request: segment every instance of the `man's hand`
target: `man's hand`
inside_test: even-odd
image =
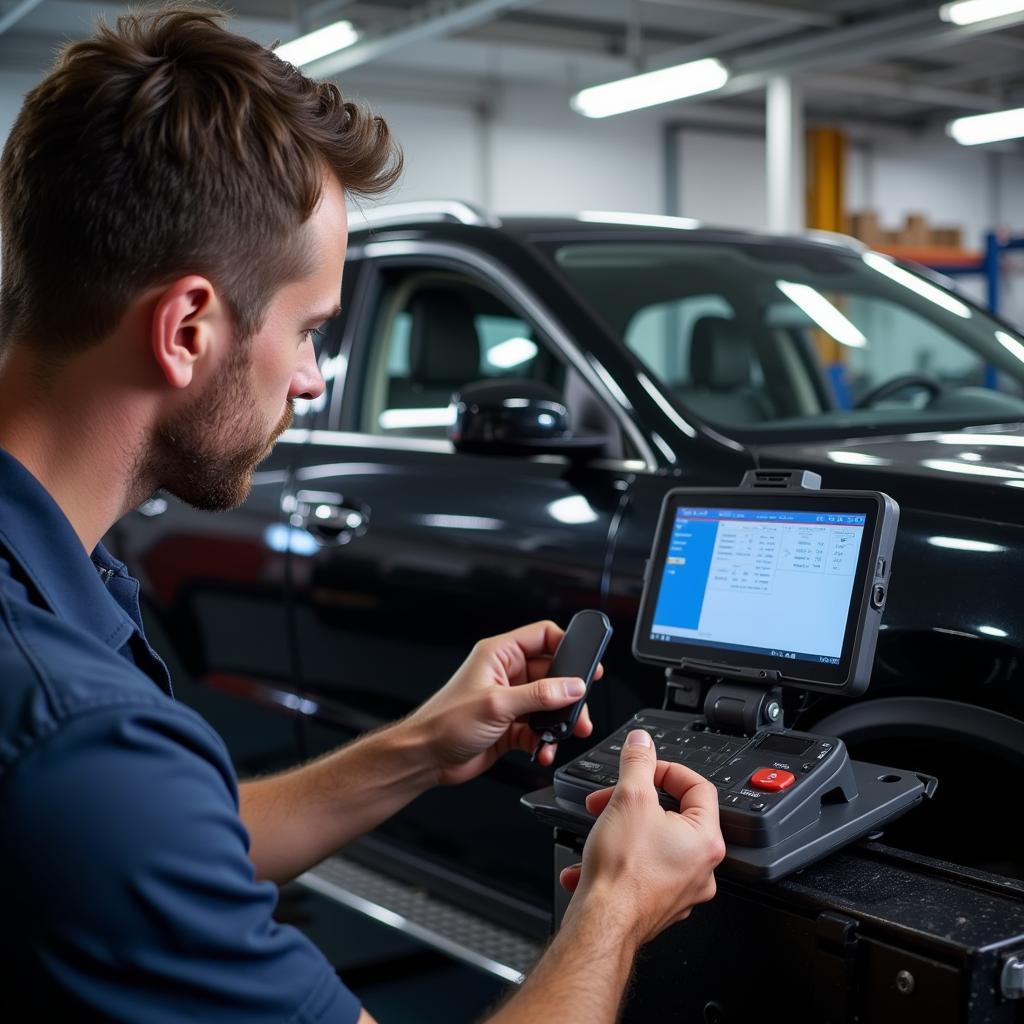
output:
[[[527,726],[525,718],[534,711],[563,709],[578,701],[584,691],[582,679],[546,678],[549,665],[564,632],[554,622],[542,621],[478,642],[451,680],[403,723],[413,727],[425,739],[438,783],[449,785],[463,782],[480,775],[508,750],[534,751],[539,737]],[[583,708],[573,733],[583,738],[593,731],[587,707]],[[554,744],[545,746],[536,757],[539,763],[549,766],[555,758]],[[600,678],[603,669],[599,666],[594,679]]]
[[[572,904],[596,899],[629,922],[637,943],[644,944],[669,925],[688,917],[694,905],[711,899],[717,890],[713,872],[726,853],[719,823],[717,792],[713,784],[683,765],[657,761],[650,736],[642,730],[632,731],[623,747],[618,785],[588,795],[587,809],[599,818],[586,841],[582,864],[563,870],[560,880],[564,887],[575,893]],[[665,810],[658,802],[656,788],[663,789],[679,801],[679,812]]]

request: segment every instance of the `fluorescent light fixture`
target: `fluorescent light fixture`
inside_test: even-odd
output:
[[[942,20],[959,25],[966,25],[1024,11],[1024,0],[957,0],[957,2],[944,3],[939,10],[939,15]]]
[[[346,20],[336,22],[277,47],[274,52],[279,58],[298,67],[306,65],[327,55],[349,47],[357,41],[359,37],[351,22]]]
[[[691,230],[700,227],[700,221],[691,218],[663,215],[608,211],[583,211],[576,216],[578,220],[590,223],[607,223],[631,226],[643,226],[662,227]]]
[[[796,305],[824,331],[840,343],[852,347],[861,348],[866,346],[867,340],[863,333],[842,313],[818,291],[810,286],[803,284],[778,280],[775,285]]]
[[[408,428],[449,426],[455,423],[456,413],[454,406],[449,406],[444,408],[423,408],[389,409],[382,412],[379,417],[379,424],[382,429],[388,430]]]
[[[971,539],[940,536],[928,537],[928,543],[940,548],[972,552],[997,553],[1007,550],[1003,546]]]
[[[874,252],[869,252],[862,255],[863,262],[872,269],[951,313],[966,319],[971,318],[971,310],[967,305],[923,278],[900,267],[890,258]]]
[[[672,101],[712,91],[722,87],[729,80],[729,72],[721,62],[712,57],[695,61],[587,88],[574,95],[570,101],[571,107],[583,116],[599,118]]]
[[[536,356],[538,350],[536,344],[531,340],[521,337],[512,337],[501,342],[488,351],[486,358],[491,365],[501,369],[508,369],[528,362]]]
[[[961,145],[971,146],[1024,137],[1024,107],[958,118],[948,122],[946,133]]]

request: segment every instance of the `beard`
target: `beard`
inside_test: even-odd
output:
[[[141,460],[141,471],[135,479],[146,482],[148,494],[160,487],[195,508],[206,511],[225,511],[239,506],[248,497],[255,468],[268,454],[277,438],[293,421],[293,408],[290,400],[277,425],[270,429],[253,403],[254,388],[251,363],[243,347],[237,359],[226,363],[203,392],[184,408],[167,417],[157,425],[150,443]]]

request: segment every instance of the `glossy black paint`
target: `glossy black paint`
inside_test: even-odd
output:
[[[581,607],[606,611],[616,631],[591,706],[599,735],[643,706],[661,703],[662,673],[633,661],[629,647],[643,570],[663,493],[679,485],[732,486],[750,467],[800,467],[820,472],[825,487],[884,489],[902,505],[901,524],[873,685],[864,700],[895,696],[946,698],[1024,723],[1024,627],[1018,581],[1024,580],[1023,428],[1020,424],[925,435],[738,442],[644,384],[647,371],[587,308],[529,240],[533,238],[644,239],[663,231],[523,219],[501,229],[442,223],[383,229],[353,236],[346,274],[345,315],[329,331],[323,356],[333,358],[331,392],[320,409],[308,412],[259,469],[251,496],[239,510],[218,516],[195,513],[169,497],[163,513],[127,515],[108,540],[139,576],[155,642],[171,657],[180,688],[224,734],[243,774],[297,761],[410,711],[447,679],[477,639],[542,617],[565,623]],[[381,272],[398,261],[507,283],[510,304],[525,294],[598,379],[615,382],[604,396],[624,430],[621,457],[592,459],[455,452],[449,442],[361,433],[361,379],[366,366]],[[471,786],[428,794],[384,829],[383,838],[431,863],[484,882],[495,891],[542,906],[549,900],[549,833],[518,808],[520,794],[547,783],[547,773],[513,756]],[[985,719],[939,745],[920,738],[912,706],[905,720],[860,741],[876,760],[930,772],[944,779],[939,798],[920,827],[905,826],[904,845],[1020,873],[1020,819],[999,825],[977,783],[1006,768],[1007,750],[977,752]],[[835,699],[792,700],[788,715],[803,728],[843,708]],[[960,798],[972,800],[972,834],[950,843]],[[687,232],[687,240],[729,241],[734,232]]]

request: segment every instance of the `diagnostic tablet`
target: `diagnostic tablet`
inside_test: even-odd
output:
[[[637,659],[711,674],[760,676],[776,684],[849,695],[861,693],[868,684],[888,586],[899,508],[885,493],[865,491],[680,488],[666,494],[645,576],[633,648]]]

